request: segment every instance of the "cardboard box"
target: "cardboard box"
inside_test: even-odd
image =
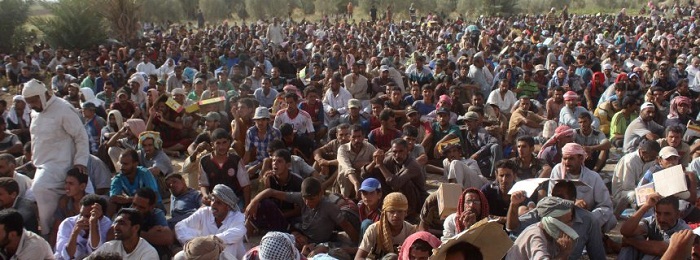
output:
[[[444,219],[451,214],[456,212],[459,201],[462,191],[461,185],[454,183],[441,183],[440,186],[436,192],[438,193],[438,206],[441,219]]]

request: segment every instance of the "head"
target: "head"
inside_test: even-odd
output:
[[[15,157],[12,155],[8,153],[2,153],[4,154],[0,154],[0,177],[14,177],[14,176],[16,165]]]
[[[643,140],[639,143],[638,150],[639,155],[643,161],[644,162],[646,163],[652,161],[656,159],[661,149],[661,148],[657,141]]]
[[[666,142],[667,142],[669,146],[676,148],[681,148],[681,146],[683,135],[683,128],[678,125],[674,125],[667,128],[665,138],[666,136]]]
[[[40,113],[45,109],[46,103],[51,97],[45,85],[41,82],[35,79],[33,79],[28,82],[26,82],[22,91],[22,95],[24,98],[27,104],[33,110]]]
[[[563,88],[561,87],[556,87],[553,92],[553,94],[554,100],[558,103],[562,103],[560,102],[564,101],[564,94],[565,92]]]
[[[350,142],[351,138],[350,124],[344,123],[339,125],[336,128],[336,139],[340,141],[342,145],[343,144]]]
[[[515,162],[507,159],[503,159],[496,162],[495,167],[496,170],[495,175],[498,186],[501,191],[506,193],[510,190],[513,185],[515,181],[515,175],[517,168]]]
[[[24,220],[21,214],[17,210],[9,208],[11,209],[6,209],[0,210],[0,248],[4,249],[11,244],[18,245],[23,233],[24,225]]]
[[[299,97],[297,94],[292,92],[293,93],[286,93],[284,97],[285,97],[285,101],[287,105],[287,110],[288,112],[292,112],[294,113],[298,111],[298,107]]]
[[[560,180],[555,183],[555,184],[552,189],[552,196],[560,198],[567,200],[574,201],[577,199],[577,190],[574,182],[573,181],[565,180]]]
[[[518,157],[521,158],[524,156],[532,156],[534,149],[535,141],[533,137],[529,136],[520,136],[516,141],[516,146]]]
[[[655,111],[655,107],[652,103],[647,102],[643,104],[642,104],[640,113],[639,115],[641,119],[645,122],[649,122],[653,120],[654,119]]]
[[[137,167],[139,164],[139,156],[136,150],[132,149],[128,149],[123,151],[120,155],[119,159],[120,165],[120,170],[122,174],[129,176],[135,176]]]
[[[133,241],[139,239],[140,228],[143,222],[143,216],[137,209],[131,208],[121,208],[117,214],[117,216],[112,224],[115,239],[122,241]]]
[[[151,214],[156,205],[157,199],[157,194],[152,189],[144,187],[146,188],[141,188],[136,191],[133,200],[131,207],[137,209],[142,215],[146,216]]]
[[[405,162],[408,157],[408,142],[403,139],[401,139],[397,138],[397,139],[392,140],[391,152],[393,156],[394,161],[401,164],[401,163]]]
[[[680,157],[676,149],[672,147],[668,146],[662,148],[657,159],[658,164],[664,169],[678,165]]]
[[[592,125],[592,117],[590,113],[586,112],[582,113],[578,116],[578,122],[581,129],[584,133],[589,133],[593,130]]]
[[[106,200],[98,195],[94,194],[86,194],[80,201],[80,220],[85,219],[86,222],[91,216],[91,212],[94,206],[96,205],[102,209],[102,213],[98,213],[99,215],[95,216],[100,220],[104,214],[104,210],[106,210],[108,205]]]
[[[656,223],[661,230],[669,230],[675,226],[679,218],[679,201],[677,197],[673,196],[669,196],[661,199],[657,203],[654,209],[654,213],[656,218]]]
[[[87,186],[88,180],[88,176],[80,172],[77,168],[73,168],[68,171],[64,183],[64,187],[66,194],[66,196],[71,197],[80,196],[85,194],[85,190]]]
[[[395,115],[392,109],[386,108],[380,111],[379,117],[381,126],[385,128],[394,128],[396,124],[395,119]]]
[[[219,128],[214,130],[211,134],[212,140],[211,146],[213,147],[215,155],[227,155],[232,142],[232,138],[223,128]]]
[[[407,214],[408,206],[408,201],[405,195],[399,192],[392,192],[385,197],[382,204],[382,215],[386,215],[386,218],[391,226],[396,227],[402,226],[404,221]]]
[[[188,188],[185,181],[183,176],[181,174],[177,173],[172,173],[174,174],[170,174],[166,177],[165,182],[168,188],[173,195],[177,196],[185,193],[188,189]]]
[[[350,128],[350,135],[351,133],[350,142],[352,147],[357,147],[361,146],[364,141],[364,135],[362,127],[358,125],[352,125]]]
[[[273,172],[276,177],[281,177],[286,176],[289,172],[289,168],[291,165],[291,153],[286,149],[279,149],[271,153],[272,169]]]
[[[12,208],[13,205],[19,193],[19,185],[13,178],[7,177],[0,177],[0,206],[4,209],[8,208]]]
[[[311,208],[309,209],[314,209],[318,206],[321,201],[323,197],[323,192],[320,181],[312,177],[308,177],[303,180],[301,187],[301,193],[303,201],[306,207]]]
[[[363,181],[359,190],[362,202],[371,209],[375,209],[378,207],[379,203],[382,199],[383,194],[382,193],[381,184],[378,179],[372,178],[368,178]]]
[[[464,241],[463,242],[459,242],[451,246],[446,252],[446,260],[479,260],[483,259],[483,255],[480,249],[468,242]]]
[[[584,149],[580,144],[574,143],[568,143],[562,147],[562,160],[561,164],[563,165],[565,170],[567,174],[579,175],[581,172],[581,168],[585,159],[586,153]]]

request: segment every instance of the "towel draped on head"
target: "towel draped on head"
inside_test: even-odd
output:
[[[382,213],[379,220],[378,225],[378,238],[377,236],[378,249],[385,253],[394,253],[395,251],[393,244],[391,231],[391,227],[389,221],[389,217],[387,212],[392,211],[408,211],[408,201],[405,195],[399,192],[392,192],[385,197],[382,204]]]

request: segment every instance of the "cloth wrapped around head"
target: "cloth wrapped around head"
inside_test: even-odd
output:
[[[129,127],[129,129],[131,132],[135,137],[139,137],[141,133],[145,131],[146,130],[146,126],[145,122],[141,119],[126,119],[128,120],[124,123]]]
[[[462,193],[459,199],[455,220],[456,224],[456,233],[459,233],[467,229],[461,221],[458,221],[465,212],[465,197],[467,193],[473,193],[478,195],[481,205],[481,213],[476,220],[478,221],[486,217],[489,213],[489,207],[488,202],[486,197],[479,189],[473,188],[466,188]]]
[[[46,97],[47,89],[45,85],[41,82],[35,79],[33,79],[23,84],[25,85],[24,86],[22,90],[22,96],[26,99],[30,97],[37,96],[39,96],[41,102],[42,108],[46,108]]]
[[[208,236],[195,237],[184,245],[183,250],[185,255],[185,259],[190,260],[203,260],[218,259],[219,255],[225,248],[224,243],[221,239],[213,235]]]
[[[572,91],[567,91],[563,96],[563,97],[565,101],[574,100],[578,100],[579,98],[578,94],[576,92]]]
[[[541,218],[541,226],[547,233],[555,239],[559,238],[561,232],[563,232],[576,241],[578,234],[571,227],[559,220],[557,218],[571,212],[571,211],[574,206],[574,202],[556,197],[550,197],[546,197],[539,201],[536,209],[538,214]]]
[[[217,184],[213,189],[211,195],[221,200],[233,211],[238,211],[238,200],[239,200],[234,191],[229,187],[225,185],[221,184]]]
[[[262,237],[258,251],[260,260],[276,260],[280,259],[285,260],[297,260],[301,259],[301,255],[295,246],[295,238],[290,234],[279,232],[269,232]]]
[[[149,139],[153,139],[155,149],[157,150],[161,150],[162,148],[162,140],[160,136],[160,133],[155,131],[145,131],[139,134],[139,139],[138,148],[142,150],[142,144],[144,140]]]
[[[682,104],[688,106],[692,106],[692,101],[690,98],[683,96],[677,96],[671,100],[670,106],[669,113],[667,117],[669,119],[674,119],[679,117],[678,112],[678,106]]]
[[[382,213],[378,225],[378,236],[377,241],[379,249],[384,253],[394,253],[395,251],[393,244],[391,231],[391,227],[389,221],[389,215],[385,212],[392,211],[408,211],[408,201],[405,195],[399,192],[392,192],[385,197],[383,201],[382,208]]]
[[[114,110],[110,110],[110,111],[108,114],[107,121],[109,121],[109,117],[112,116],[114,116],[117,127],[114,131],[118,131],[122,128],[124,124],[123,117],[120,111],[115,109]]]
[[[442,102],[443,104],[444,102],[444,108],[445,107],[449,109],[452,105],[452,100],[448,95],[444,95],[444,94],[439,97],[438,103]],[[439,104],[436,106],[436,109],[438,109],[441,107],[443,107]]]
[[[581,155],[585,158],[587,154],[584,148],[580,144],[576,143],[566,143],[562,148],[562,155]]]
[[[555,134],[549,139],[545,143],[540,150],[538,156],[539,158],[544,152],[546,147],[548,147],[556,144],[561,138],[566,137],[572,137],[574,136],[574,132],[575,130],[570,127],[566,125],[559,125],[555,130]]]
[[[418,231],[407,238],[403,243],[399,252],[398,260],[410,260],[410,249],[413,244],[419,239],[424,241],[431,245],[434,249],[441,245],[441,241],[437,237],[430,233],[425,231]]]

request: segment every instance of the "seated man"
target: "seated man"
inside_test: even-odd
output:
[[[383,150],[378,150],[374,153],[372,162],[367,165],[362,167],[362,178],[374,177],[385,183],[387,188],[394,192],[400,192],[409,199],[408,212],[408,219],[416,220],[422,206],[423,202],[428,195],[425,186],[426,177],[422,172],[420,167],[414,158],[408,156],[407,141],[398,138],[391,141],[391,148],[389,152],[385,154]]]
[[[151,131],[144,131],[139,136],[139,165],[146,168],[155,176],[158,183],[160,184],[164,184],[164,177],[173,172],[172,163],[170,159],[162,149],[162,141],[160,137],[160,133]],[[166,187],[158,187],[162,190],[155,190],[160,191],[166,189]],[[160,193],[164,194],[168,192],[162,192]]]
[[[347,105],[347,113],[339,116],[340,117],[336,120],[329,122],[329,128],[333,128],[341,124],[348,124],[352,126],[359,126],[368,134],[370,130],[370,122],[369,118],[362,114],[362,105],[360,100],[354,99],[349,99]]]
[[[7,177],[0,177],[0,209],[8,209],[12,208],[21,214],[24,220],[24,228],[32,232],[38,232],[38,210],[35,202],[19,195],[19,185],[14,179]]]
[[[532,103],[528,96],[521,96],[518,107],[512,114],[509,121],[505,142],[509,144],[513,143],[516,139],[522,136],[536,136],[540,135],[543,129],[543,125],[546,120],[547,119],[529,110]]]
[[[246,233],[245,220],[245,216],[241,214],[238,205],[238,198],[230,187],[222,184],[218,184],[213,188],[210,199],[212,202],[210,206],[200,208],[194,213],[185,219],[179,222],[175,227],[175,232],[178,240],[183,245],[194,238],[212,235],[219,237],[223,242],[225,247],[224,251],[240,259],[245,255],[244,238]]]
[[[464,140],[461,132],[458,126],[449,123],[450,111],[445,108],[441,108],[436,111],[438,116],[436,122],[433,122],[430,131],[426,133],[421,145],[429,151],[434,156],[431,158],[439,158],[439,154],[436,150],[439,145],[445,141],[457,138],[462,142]],[[471,118],[475,119],[479,116],[474,113]]]
[[[514,184],[515,182],[515,175],[516,167],[515,163],[506,159],[496,162],[496,171],[495,175],[496,181],[485,185],[481,187],[481,191],[485,196],[488,202],[489,208],[489,215],[491,219],[496,219],[500,224],[505,224],[511,197],[508,193]],[[522,201],[520,206],[526,206],[529,201]]]
[[[53,253],[49,244],[39,235],[24,228],[25,221],[20,213],[13,209],[4,209],[0,211],[0,233],[3,233],[5,238],[0,248],[0,257],[4,259],[54,259]]]
[[[137,209],[143,217],[143,221],[140,227],[140,236],[153,246],[161,257],[172,257],[173,255],[169,248],[174,243],[174,233],[168,226],[164,211],[159,208],[156,208],[156,192],[149,188],[141,188],[136,191],[131,207]]]
[[[202,196],[200,192],[187,186],[184,178],[181,174],[175,173],[166,177],[165,181],[171,193],[170,210],[170,214],[171,218],[167,220],[169,228],[173,229],[177,223],[193,214],[202,204]]]
[[[338,153],[338,148],[342,145],[350,142],[350,124],[341,124],[336,127],[336,138],[316,149],[313,154],[314,163],[314,167],[318,173],[321,180],[326,180],[323,182],[324,190],[334,182],[334,177],[339,167]]]
[[[359,188],[361,183],[360,174],[361,168],[373,161],[373,156],[375,153],[376,148],[371,144],[365,140],[362,128],[358,126],[351,126],[351,135],[350,142],[342,145],[338,149],[338,153],[337,157],[338,163],[338,174],[332,190],[334,193],[338,193],[342,195],[346,198],[357,198],[356,192]]]
[[[517,153],[516,157],[509,159],[515,162],[517,166],[516,171],[516,177],[520,180],[539,177],[546,178],[550,176],[552,168],[542,159],[536,157],[535,151],[535,141],[533,137],[529,136],[520,136],[515,143]]]
[[[133,260],[144,259],[159,259],[158,254],[154,247],[149,244],[145,239],[140,237],[141,226],[143,222],[143,218],[141,214],[138,210],[131,208],[123,208],[118,213],[112,225],[114,240],[105,243],[92,253],[93,256],[105,253],[117,253],[123,259]]]
[[[245,153],[242,159],[243,164],[248,168],[248,173],[257,173],[262,165],[263,159],[269,157],[267,150],[267,145],[273,140],[281,139],[281,132],[270,124],[270,114],[268,109],[264,107],[259,107],[255,109],[255,113],[253,117],[254,125],[246,130],[245,149]]]
[[[565,106],[561,108],[561,110],[559,113],[559,125],[566,125],[574,129],[580,127],[577,120],[578,116],[582,113],[590,113],[587,109],[581,106],[578,106],[579,97],[576,93],[572,91],[567,91],[564,95]],[[595,129],[599,129],[599,123],[596,117],[592,123]]]
[[[663,132],[664,128],[654,121],[655,115],[655,105],[649,102],[647,102],[641,105],[639,117],[633,120],[626,129],[624,135],[624,140],[623,153],[633,153],[640,144],[643,139],[652,140],[657,140]]]
[[[672,196],[664,198],[657,194],[649,195],[645,204],[640,207],[631,217],[621,225],[620,232],[623,236],[623,244],[628,246],[622,248],[618,259],[638,259],[657,258],[662,256],[668,247],[670,238],[676,232],[691,228],[679,216],[679,203],[678,198]],[[645,213],[653,209],[655,215],[644,218]]]
[[[519,236],[524,229],[539,222],[542,218],[539,213],[565,201],[575,202],[577,195],[577,189],[573,181],[563,180],[557,181],[552,190],[552,196],[541,199],[537,208],[519,216],[518,217],[519,204],[527,199],[522,191],[516,192],[511,195],[511,202],[508,213],[507,220],[505,227],[513,236]],[[580,259],[585,249],[590,259],[605,259],[606,253],[603,244],[603,234],[599,224],[590,211],[580,207],[574,206],[572,212],[573,221],[571,227],[579,236],[572,248],[569,259]]]
[[[404,220],[407,215],[408,205],[408,199],[402,194],[394,191],[386,196],[382,205],[382,215],[379,221],[369,226],[363,237],[354,259],[364,259],[370,256],[380,258],[392,253],[398,253],[397,247],[412,234],[416,231],[416,226],[411,224]],[[392,237],[387,237],[388,234]]]
[[[629,153],[622,157],[615,167],[612,182],[612,196],[615,216],[619,216],[628,206],[635,205],[636,200],[635,189],[642,178],[644,173],[652,166],[661,149],[658,143],[654,141],[643,140],[635,152]]]
[[[290,150],[294,156],[302,158],[305,161],[310,162],[314,161],[312,156],[315,146],[313,139],[311,139],[306,135],[299,135],[297,132],[296,134],[293,125],[287,123],[283,123],[279,129],[282,137],[281,140],[286,148]]]
[[[120,162],[120,170],[112,180],[110,190],[110,201],[114,206],[109,207],[115,211],[122,206],[128,206],[133,202],[133,198],[137,189],[144,188],[149,188],[152,190],[158,190],[158,186],[154,177],[147,169],[141,166],[138,166],[138,155],[136,150],[129,149],[122,152],[119,160]],[[158,205],[162,205],[162,200],[159,193],[157,193],[158,198],[157,203]]]
[[[269,170],[264,171],[261,177],[262,189],[271,189],[283,192],[300,192],[303,179],[298,175],[290,170],[291,160],[291,155],[289,151],[285,149],[278,149],[271,153],[272,155]],[[260,207],[257,212],[260,217],[256,217],[255,220],[250,220],[247,226],[252,231],[257,229],[271,231],[282,231],[287,228],[286,223],[299,215],[299,208],[292,203],[277,200],[273,198],[260,201]],[[266,219],[261,216],[269,215],[268,210],[279,210],[286,220],[276,219]]]
[[[237,201],[240,207],[246,205],[250,200],[250,180],[242,160],[230,149],[231,141],[231,137],[225,130],[218,128],[212,134],[211,145],[213,152],[204,156],[200,159],[199,189],[203,197],[205,204],[209,205],[210,193],[215,185],[224,184],[233,190],[239,198],[243,198],[243,201]]]
[[[368,178],[363,181],[359,191],[361,199],[358,203],[358,207],[361,224],[360,236],[363,236],[369,226],[374,223],[380,220],[383,196],[382,187],[380,181],[374,178]]]
[[[562,155],[561,151],[563,146],[568,143],[572,143],[574,140],[574,130],[568,126],[564,125],[559,125],[555,130],[555,134],[542,146],[540,151],[537,157],[544,160],[550,167],[554,167],[554,166],[562,161]]]
[[[592,124],[592,117],[590,113],[581,113],[578,117],[578,123],[580,128],[574,130],[574,142],[582,145],[587,154],[586,159],[584,163],[586,167],[596,172],[600,172],[605,165],[611,145],[603,132],[593,129]]]
[[[610,131],[609,136],[613,146],[620,148],[624,146],[624,135],[628,126],[634,119],[638,117],[636,110],[637,106],[637,100],[634,98],[629,96],[622,99],[621,110],[615,113],[612,117],[610,124]]]
[[[33,182],[33,180],[27,176],[23,174],[16,171],[17,164],[14,156],[8,153],[2,153],[0,156],[0,177],[7,177],[12,178],[18,183],[19,187],[19,196],[28,198],[33,200],[33,196],[30,189]]]
[[[683,141],[683,135],[684,131],[681,126],[676,125],[674,126],[670,126],[666,128],[666,133],[665,138],[661,138],[657,140],[662,148],[668,146],[675,148],[678,153],[680,157],[679,159],[679,163],[684,166],[688,166],[691,160],[692,155],[696,151],[691,151],[691,147],[687,143]],[[698,148],[698,145],[693,145],[693,148]]]
[[[575,202],[576,206],[583,208],[592,212],[595,218],[604,232],[607,232],[615,227],[617,220],[613,215],[613,208],[608,189],[599,174],[589,169],[583,165],[583,161],[587,153],[582,146],[576,143],[569,143],[562,148],[563,159],[561,163],[553,167],[549,185],[549,195],[551,196],[552,189],[557,180],[561,179],[572,180],[579,180],[587,185],[577,186],[577,194]]]
[[[107,207],[107,201],[103,198],[94,194],[88,194],[80,200],[80,213],[74,216],[67,218],[61,222],[58,228],[58,235],[56,243],[56,249],[55,258],[60,260],[81,259],[87,256],[107,241],[107,233],[110,229],[112,222],[108,217],[104,216],[104,211]]]
[[[443,161],[443,176],[451,183],[455,183],[459,184],[464,188],[480,188],[489,181],[486,178],[482,176],[478,163],[473,159],[469,158],[464,158],[462,154],[462,150],[459,139],[456,138],[443,142],[440,149],[442,155],[446,157]]]
[[[391,145],[391,141],[401,136],[401,132],[396,129],[396,125],[395,116],[393,110],[387,108],[382,110],[379,116],[380,126],[377,128],[371,130],[368,136],[368,141],[372,144],[377,148],[386,151],[390,149]]]
[[[76,168],[75,168],[68,171],[65,181],[65,194],[60,197],[58,202],[58,206],[54,214],[54,221],[52,227],[52,232],[50,232],[49,243],[55,246],[56,242],[56,236],[58,233],[58,229],[61,223],[67,218],[80,214],[81,210],[81,206],[80,202],[87,193],[86,190],[88,179],[87,175],[83,174]],[[107,210],[108,208],[104,206],[103,210]]]
[[[473,188],[468,188],[463,191],[459,199],[459,202],[456,213],[450,214],[445,220],[443,225],[444,225],[443,235],[441,239],[444,242],[465,230],[475,223],[487,217],[488,217],[489,207],[487,200],[483,193],[477,189]]]
[[[654,181],[653,173],[679,165],[679,160],[680,156],[676,149],[667,145],[661,149],[654,163],[644,174],[638,186],[641,186]],[[697,194],[694,192],[690,192],[690,195],[684,200],[688,202],[680,208],[681,212],[680,217],[688,223],[697,223],[700,219],[700,209],[694,206],[697,199]],[[697,190],[697,178],[694,172],[690,171],[686,173],[686,182],[688,191],[693,191]],[[689,207],[685,206],[687,205],[692,205]]]
[[[464,150],[467,155],[471,154],[470,158],[477,161],[482,174],[486,172],[488,177],[495,172],[495,163],[502,158],[502,148],[497,139],[491,135],[487,133],[482,124],[480,116],[475,112],[468,112],[465,114],[467,130],[463,140],[466,146]]]
[[[299,109],[298,105],[300,97],[295,93],[287,93],[283,95],[287,108],[278,111],[275,117],[273,127],[280,129],[283,124],[288,124],[293,126],[296,135],[303,135],[310,140],[314,140],[315,135],[314,134],[315,131],[312,119],[310,115],[306,111]]]
[[[342,215],[339,207],[326,196],[321,188],[321,183],[314,178],[308,177],[302,183],[301,192],[291,192],[287,193],[270,189],[266,189],[253,198],[245,211],[246,218],[256,220],[260,202],[267,198],[274,198],[281,201],[290,202],[301,208],[301,222],[293,225],[294,234],[297,241],[302,241],[310,243],[323,243],[331,241],[333,232],[337,226],[341,227],[348,235],[354,243],[358,243],[358,230],[346,219]],[[280,219],[284,218],[280,214],[264,216],[268,219],[275,218]],[[303,246],[308,243],[302,243],[298,246]],[[272,213],[281,211],[268,211]]]

